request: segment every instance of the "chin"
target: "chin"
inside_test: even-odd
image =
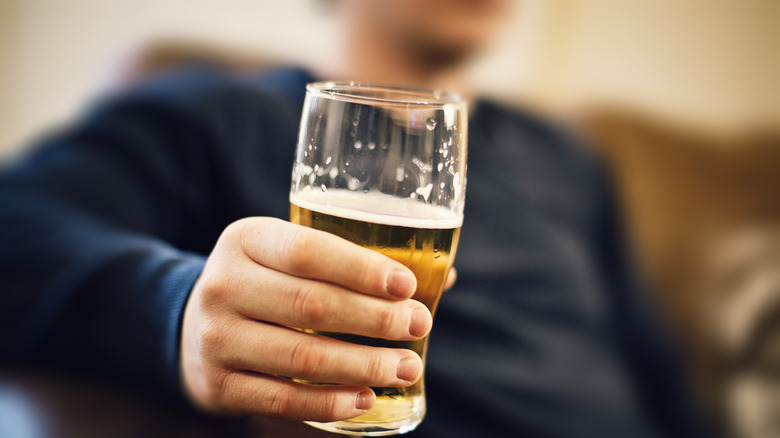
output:
[[[437,43],[421,44],[416,47],[417,56],[426,63],[437,68],[449,68],[457,66],[464,63],[481,50],[481,45],[468,42],[457,42],[449,41],[445,43]]]
[[[454,21],[451,25],[431,31],[421,39],[421,45],[427,45],[433,52],[433,50],[448,54],[454,57],[467,58],[485,49],[495,38],[498,26],[492,21],[486,23],[461,21]]]

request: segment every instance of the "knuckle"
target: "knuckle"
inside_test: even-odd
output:
[[[244,218],[235,221],[229,224],[223,231],[221,237],[226,239],[230,241],[237,239],[240,241],[242,241],[244,237],[247,230],[250,219]]]
[[[211,370],[206,376],[200,396],[201,402],[208,410],[220,412],[224,410],[227,406],[228,391],[230,386],[231,378],[231,373],[225,371]]]
[[[384,358],[382,354],[377,353],[369,356],[368,361],[365,368],[366,376],[368,381],[376,382],[380,382],[388,380],[387,375]]]
[[[343,417],[343,409],[341,401],[339,396],[335,393],[327,393],[324,408],[324,414],[327,420],[331,420],[338,419]]]
[[[311,377],[322,367],[324,360],[324,355],[315,348],[311,342],[301,342],[294,345],[290,352],[289,361],[289,368],[294,373],[294,377]]]
[[[230,378],[231,374],[226,372],[218,373],[213,379],[209,389],[210,397],[216,404],[221,406],[225,404],[231,379]]]
[[[397,306],[388,306],[380,311],[375,319],[376,323],[376,330],[378,335],[385,338],[391,338],[394,334],[398,332],[399,320],[396,310]]]
[[[228,288],[226,284],[212,279],[213,277],[203,278],[203,280],[200,284],[198,289],[200,294],[200,303],[204,309],[210,309],[217,308],[224,304]]]
[[[199,342],[201,354],[206,357],[215,357],[219,352],[223,350],[228,343],[231,335],[231,329],[225,321],[217,318],[210,318],[204,325],[201,330]]]
[[[243,281],[244,276],[242,270],[238,269],[233,265],[224,261],[226,260],[215,258],[210,258],[207,263],[200,277],[197,281],[193,290],[196,292],[201,305],[205,308],[218,308],[223,306],[229,299],[230,292],[236,289],[238,282]]]
[[[293,304],[293,314],[297,321],[306,328],[314,328],[310,325],[316,324],[326,319],[329,313],[329,308],[328,299],[323,294],[319,294],[308,284],[304,284],[294,291]]]
[[[290,415],[292,410],[295,406],[295,399],[289,387],[284,386],[270,391],[267,395],[266,405],[268,413],[272,416],[277,417],[285,417]]]
[[[207,355],[217,350],[224,342],[224,333],[215,323],[211,323],[205,326],[200,337],[201,351]]]
[[[256,217],[247,217],[235,221],[227,226],[220,237],[218,244],[219,246],[224,241],[224,246],[238,250],[244,254],[250,254],[249,247],[255,239],[262,235],[264,229],[269,227],[274,218]]]
[[[315,265],[316,261],[316,250],[317,244],[316,239],[311,233],[300,231],[290,236],[287,242],[286,249],[288,260],[291,270],[300,273],[310,272]]]

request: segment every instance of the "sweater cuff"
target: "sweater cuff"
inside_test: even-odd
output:
[[[163,356],[165,369],[164,384],[166,393],[175,398],[184,401],[184,396],[181,385],[179,364],[180,360],[180,350],[184,309],[193,287],[201,273],[205,264],[206,258],[202,256],[185,253],[182,258],[176,261],[161,280],[161,307],[165,309],[167,316],[163,334]]]

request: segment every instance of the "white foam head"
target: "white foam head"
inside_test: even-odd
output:
[[[429,229],[443,229],[456,228],[462,225],[463,217],[444,207],[430,205],[411,198],[401,198],[375,192],[364,193],[338,189],[330,189],[325,192],[313,189],[304,195],[290,193],[290,202],[300,207],[321,213],[353,220],[396,226]]]

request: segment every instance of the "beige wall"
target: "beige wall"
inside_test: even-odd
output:
[[[751,124],[763,119],[780,124],[779,98],[769,84],[780,75],[768,42],[777,40],[778,2],[771,0],[686,0],[525,0],[517,7],[504,39],[475,69],[475,77],[485,91],[513,102],[523,102],[555,111],[596,100],[623,100],[679,118],[716,126]],[[159,35],[192,36],[219,42],[311,66],[337,62],[338,24],[334,17],[317,10],[323,3],[312,0],[0,0],[0,155],[14,152],[42,129],[67,121],[108,81],[119,62],[139,41]]]
[[[780,124],[780,67],[776,44],[780,39],[780,2],[773,0],[654,0],[632,1],[610,0],[554,0],[547,19],[550,45],[543,74],[538,77],[538,98],[542,103],[567,105],[602,100],[628,101],[654,109],[671,117],[712,126],[741,128],[752,124]]]
[[[14,94],[15,88],[18,84],[13,75],[10,64],[16,57],[14,51],[14,39],[16,32],[16,4],[12,2],[0,2],[0,155],[7,149],[9,144],[19,138],[17,131],[18,123],[14,109],[17,100]]]
[[[14,11],[0,14],[0,31],[9,34],[1,41],[12,41],[15,50],[0,52],[0,75],[15,93],[11,98],[0,101],[0,114],[11,112],[11,117],[3,116],[0,120],[0,153],[13,151],[42,129],[64,122],[84,106],[85,102],[112,79],[113,73],[125,57],[143,41],[158,36],[182,36],[214,41],[287,59],[302,60],[307,64],[315,64],[328,57],[334,44],[332,20],[322,20],[310,1],[208,0],[1,0],[0,7]],[[6,27],[6,22],[15,26]]]

